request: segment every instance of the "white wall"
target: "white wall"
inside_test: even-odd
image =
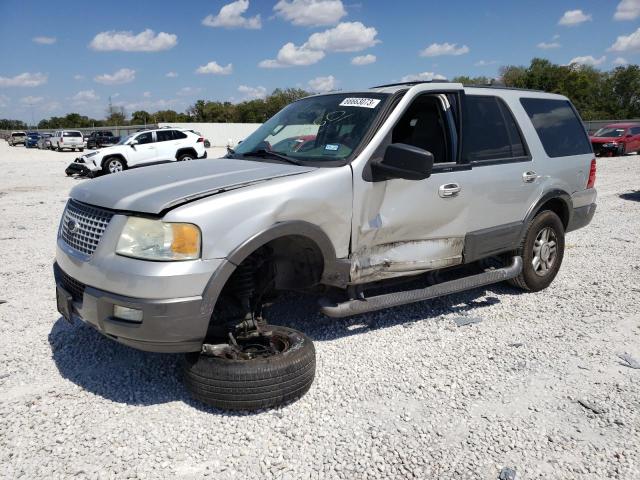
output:
[[[226,147],[231,139],[230,146],[235,146],[239,141],[243,140],[257,129],[262,124],[256,123],[159,123],[158,126],[161,127],[168,126],[178,128],[192,129],[201,133],[204,137],[210,141],[212,147]]]

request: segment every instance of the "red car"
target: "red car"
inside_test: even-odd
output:
[[[640,123],[618,123],[605,126],[594,133],[590,138],[594,151],[597,156],[620,156],[627,153],[640,151]]]

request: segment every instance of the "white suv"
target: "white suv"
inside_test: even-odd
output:
[[[93,175],[100,172],[109,173],[116,173],[131,168],[169,162],[193,160],[208,157],[204,145],[204,138],[192,132],[180,129],[163,128],[159,129],[137,132],[121,140],[118,144],[91,152],[80,157],[67,167],[66,174],[71,176],[75,173]]]
[[[60,151],[66,149],[74,150],[78,149],[82,152],[85,146],[83,134],[79,131],[71,130],[58,130],[50,137],[50,149]]]

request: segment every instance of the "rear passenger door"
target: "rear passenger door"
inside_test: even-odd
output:
[[[539,176],[520,128],[511,107],[503,98],[489,94],[483,95],[467,94],[464,99],[463,117],[462,160],[472,168],[467,237],[465,241],[465,260],[470,261],[492,255],[517,241],[527,211],[535,201],[539,187]]]
[[[156,144],[158,160],[161,161],[172,160],[176,160],[176,153],[179,143],[176,137],[174,130],[167,129],[167,130],[156,130],[157,143]]]

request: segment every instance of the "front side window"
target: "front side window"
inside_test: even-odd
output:
[[[381,110],[387,94],[364,93],[337,94],[309,97],[295,102],[286,107],[265,123],[237,147],[234,155],[242,156],[263,152],[284,155],[297,161],[326,162],[348,160],[362,141],[366,133]]]
[[[405,112],[393,129],[392,136],[392,143],[402,143],[414,146],[432,153],[434,160],[434,164],[451,162],[456,160],[452,157],[452,151],[446,115],[438,96],[432,95],[424,95],[417,98]]]
[[[466,95],[463,116],[463,128],[462,155],[463,161],[468,162],[502,160],[508,160],[525,157],[527,155],[523,140],[511,111],[502,100],[494,96],[482,96]]]
[[[530,118],[548,156],[552,158],[592,153],[592,148],[583,125],[569,101],[538,98],[521,98],[521,103]]]
[[[153,142],[152,133],[150,132],[144,132],[146,133],[139,134],[136,138],[138,144],[146,144],[151,143]]]
[[[640,127],[632,127],[630,133],[633,135],[640,135]]]

